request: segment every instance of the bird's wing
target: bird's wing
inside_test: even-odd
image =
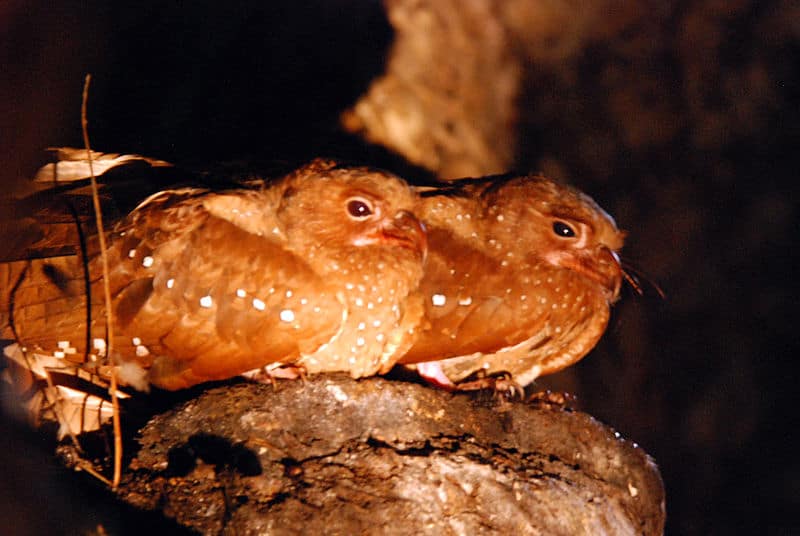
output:
[[[245,191],[217,194],[188,189],[162,193],[151,198],[120,223],[111,236],[108,250],[109,278],[114,304],[116,353],[151,370],[149,379],[158,386],[174,389],[209,380],[226,378],[276,361],[289,362],[327,342],[337,331],[342,318],[342,304],[329,285],[295,254],[285,248],[281,239],[268,228],[246,223],[236,214],[246,214],[267,221],[271,218],[268,195]],[[69,341],[80,355],[84,350],[87,332],[92,339],[104,338],[105,325],[100,256],[90,253],[91,307],[88,331],[85,293],[80,266],[73,266],[50,278],[48,296],[59,295],[62,299],[51,299],[45,312],[37,301],[40,290],[15,301],[16,317],[21,319],[36,313],[41,320],[32,328],[17,326],[23,337],[38,342]],[[236,204],[245,212],[220,209]]]
[[[520,289],[519,273],[505,267],[497,260],[453,236],[449,231],[435,228],[429,231],[429,254],[421,287],[426,300],[426,318],[430,327],[423,330],[414,346],[401,361],[405,363],[436,360],[475,353],[490,353],[526,340],[546,323],[546,316],[526,314],[526,302],[533,299]]]
[[[180,383],[222,379],[275,362],[290,362],[324,344],[337,332],[343,316],[342,305],[330,285],[311,269],[306,262],[287,249],[273,220],[274,206],[270,206],[268,196],[243,191],[236,193],[203,195],[167,208],[148,205],[135,212],[137,222],[114,246],[119,268],[127,274],[125,287],[113,274],[110,281],[117,288],[116,313],[121,331],[130,338],[126,345],[129,353],[156,357],[150,381],[168,388],[181,387]]]

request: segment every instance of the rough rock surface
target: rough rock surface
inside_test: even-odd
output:
[[[131,462],[118,494],[127,502],[147,510],[159,509],[182,524],[206,534],[290,534],[294,533],[365,534],[662,534],[664,523],[664,490],[656,464],[639,448],[589,416],[555,404],[535,402],[500,402],[487,393],[455,395],[415,384],[376,378],[358,382],[342,376],[323,376],[307,382],[283,382],[275,389],[269,385],[245,384],[215,388],[150,421],[140,432],[140,449]]]
[[[516,118],[515,99],[519,93],[521,70],[501,18],[499,5],[483,0],[455,1],[386,0],[385,5],[388,19],[395,31],[395,39],[387,60],[385,74],[373,82],[368,91],[343,117],[343,125],[349,131],[358,133],[370,142],[384,146],[406,158],[409,162],[435,172],[441,179],[506,172],[512,161],[516,144],[514,128]]]

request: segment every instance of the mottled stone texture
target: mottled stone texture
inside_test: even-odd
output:
[[[664,522],[664,490],[655,463],[640,449],[588,415],[548,404],[496,401],[490,394],[456,395],[414,384],[377,378],[357,382],[342,376],[320,376],[307,383],[282,381],[276,389],[268,385],[246,384],[214,389],[148,422],[137,440],[141,447],[130,464],[119,493],[124,500],[144,509],[159,509],[182,524],[208,534],[288,534],[295,533],[360,534],[661,534]]]
[[[372,83],[367,93],[343,117],[343,124],[348,130],[359,133],[370,142],[383,145],[415,164],[434,171],[443,179],[505,172],[512,162],[516,140],[515,121],[516,117],[515,100],[520,88],[521,68],[500,15],[499,4],[482,0],[409,1],[390,0],[385,3],[389,20],[395,31],[395,38],[388,56],[385,73]]]

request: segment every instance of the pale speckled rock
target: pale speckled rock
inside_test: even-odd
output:
[[[489,395],[452,394],[418,385],[375,378],[358,382],[338,375],[318,377],[306,384],[283,382],[275,390],[268,385],[246,384],[214,389],[152,420],[140,433],[141,450],[135,455],[119,493],[124,500],[145,509],[159,509],[182,524],[207,534],[290,534],[294,533],[361,534],[662,534],[664,523],[664,490],[656,464],[640,449],[586,414],[556,407],[515,403],[496,405]]]

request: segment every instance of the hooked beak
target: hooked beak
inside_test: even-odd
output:
[[[379,234],[385,240],[390,241],[419,253],[423,260],[427,257],[427,234],[424,224],[419,220],[410,212],[405,210],[400,210],[393,219],[385,223],[380,229]]]
[[[569,268],[585,276],[601,285],[607,294],[609,302],[613,303],[619,295],[623,273],[617,253],[603,245],[591,255],[569,256],[559,260],[559,264]]]

